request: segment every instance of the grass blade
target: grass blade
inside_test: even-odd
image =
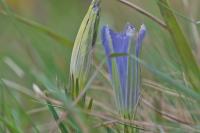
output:
[[[8,130],[12,133],[21,133],[19,130],[8,121],[3,119],[3,118],[0,117],[0,124],[1,122],[4,123]]]
[[[51,103],[47,101],[48,105],[48,107],[53,116],[56,121],[59,120],[59,117],[55,109],[54,108],[54,107]],[[62,122],[59,122],[59,127],[62,133],[68,133],[68,132],[65,126]]]
[[[163,17],[168,29],[173,40],[175,44],[176,49],[178,52],[180,56],[181,61],[183,68],[184,71],[187,77],[187,78],[193,87],[194,90],[198,92],[200,92],[200,70],[195,59],[189,44],[180,27],[172,10],[171,10],[167,0],[158,0],[158,2],[157,3],[160,9],[160,11]]]

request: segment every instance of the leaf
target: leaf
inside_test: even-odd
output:
[[[128,54],[126,53],[112,53],[110,56],[111,58],[124,56],[128,56]]]
[[[91,110],[92,109],[93,103],[93,98],[90,98],[88,106],[88,108],[86,109]]]
[[[100,12],[99,5],[99,1],[97,0],[93,0],[82,22],[77,35],[74,45],[71,58],[70,69],[71,88],[72,92],[72,94],[76,94],[76,96],[78,96],[80,92],[84,87],[87,80],[88,79],[91,72],[91,64],[93,51],[93,47],[94,47],[97,35],[97,32],[99,20],[99,10]],[[75,87],[78,86],[78,91],[76,88],[72,88],[73,87]],[[78,80],[78,84],[77,86],[77,82]],[[77,91],[75,92],[72,91]],[[84,97],[83,100],[84,102]]]
[[[51,103],[47,101],[48,105],[48,107],[53,116],[56,121],[60,120],[59,119],[59,117],[55,109],[54,108],[54,107]],[[62,133],[68,133],[68,132],[64,124],[62,123],[64,122],[59,122],[59,124],[58,124],[60,129]]]
[[[174,42],[176,50],[177,50],[180,56],[182,66],[188,80],[189,80],[195,91],[200,92],[200,70],[195,59],[189,44],[180,27],[173,12],[170,8],[167,0],[158,0],[158,2],[157,3],[160,9],[161,14],[163,17],[168,29],[171,36]]]
[[[21,133],[19,130],[8,121],[0,117],[0,122],[4,123],[5,125],[11,133]]]

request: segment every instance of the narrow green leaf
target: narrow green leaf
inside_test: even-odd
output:
[[[115,93],[115,99],[117,106],[117,107],[122,114],[123,116],[124,111],[125,113],[124,108],[125,108],[123,102],[123,98],[122,94],[123,94],[120,83],[120,78],[119,73],[117,67],[117,63],[115,59],[112,59],[112,86]]]
[[[51,103],[47,101],[48,105],[48,107],[53,116],[56,121],[59,120],[59,117],[55,109],[54,108],[54,107]],[[59,124],[59,129],[60,129],[62,133],[68,133],[68,132],[64,124],[62,123],[64,122],[59,122],[58,126]]]
[[[0,122],[4,123],[4,124],[11,133],[21,133],[19,130],[8,121],[0,117]]]
[[[93,105],[93,98],[90,98],[89,105],[88,106],[88,110],[91,110]]]
[[[112,53],[110,56],[111,58],[124,56],[128,56],[128,54],[126,53]]]
[[[175,44],[176,49],[178,52],[180,56],[182,66],[187,78],[193,87],[194,90],[200,92],[200,70],[195,59],[189,44],[180,27],[173,12],[170,8],[169,3],[168,5],[168,0],[158,0],[158,2],[157,3],[160,9],[160,11],[163,17],[172,38]]]

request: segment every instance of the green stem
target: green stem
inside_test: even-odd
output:
[[[147,11],[132,3],[126,0],[120,0],[118,1],[130,7],[131,8],[135,9],[136,11],[144,15],[155,22],[161,26],[166,29],[167,28],[165,23],[161,20],[155,16],[154,16]]]

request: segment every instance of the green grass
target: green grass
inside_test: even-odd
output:
[[[70,61],[74,42],[80,26],[89,6],[89,1],[71,0],[61,1],[51,0],[53,1],[19,0],[15,1],[9,0],[6,1],[0,0],[0,133],[24,133],[28,132],[33,133],[59,132],[66,133],[71,132],[86,133],[90,132],[109,133],[123,133],[123,126],[136,128],[138,132],[171,132],[175,133],[200,132],[200,96],[199,92],[200,86],[200,74],[199,69],[200,59],[198,39],[200,30],[199,25],[195,23],[200,19],[199,12],[200,0],[179,0],[175,1],[165,0],[130,0],[129,2],[140,9],[136,9],[123,3],[118,0],[101,0],[100,4],[101,8],[100,21],[94,54],[92,58],[91,70],[91,75],[88,79],[77,98],[72,100],[69,94],[70,80]],[[109,76],[106,67],[104,51],[101,44],[100,35],[100,30],[102,26],[107,24],[120,32],[127,22],[133,23],[137,28],[143,23],[146,25],[148,31],[144,42],[140,60],[130,54],[132,59],[140,61],[142,73],[142,92],[140,102],[135,113],[136,119],[131,121],[122,118],[117,111],[113,90],[109,80]],[[84,94],[87,94],[85,100],[85,107],[76,105]],[[34,89],[33,85],[37,85],[38,89]],[[160,25],[155,18],[162,22]]]

